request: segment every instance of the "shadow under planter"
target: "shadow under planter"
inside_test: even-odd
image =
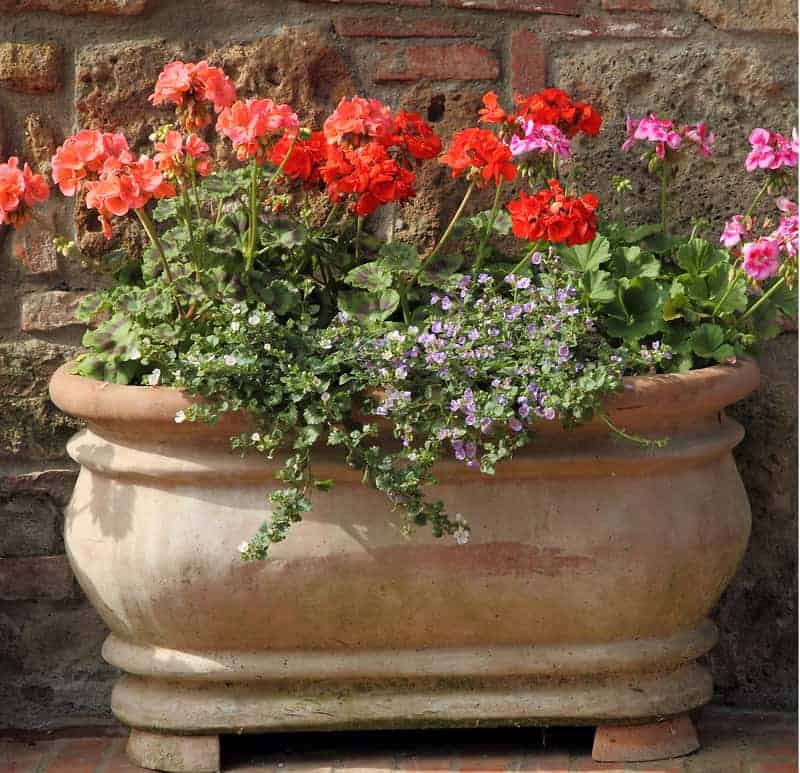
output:
[[[65,365],[53,377],[50,396],[61,409],[88,422],[67,448],[82,469],[67,514],[65,541],[71,564],[86,594],[112,630],[102,654],[125,673],[113,690],[112,710],[132,731],[128,753],[136,764],[165,771],[217,771],[220,733],[331,729],[590,724],[597,726],[594,756],[603,761],[642,761],[686,754],[698,747],[689,714],[712,696],[711,674],[697,660],[714,646],[718,632],[706,616],[732,577],[747,545],[751,509],[730,452],[744,432],[722,409],[756,389],[759,369],[751,359],[688,373],[626,379],[626,391],[607,400],[610,417],[629,432],[670,439],[662,449],[648,449],[612,436],[600,420],[569,431],[543,423],[535,442],[488,478],[453,461],[439,466],[437,496],[472,525],[469,545],[435,539],[424,531],[405,537],[382,494],[365,487],[335,452],[321,452],[314,473],[338,481],[332,492],[316,494],[313,509],[264,563],[243,563],[236,547],[261,525],[277,463],[232,454],[228,437],[247,430],[247,417],[230,414],[214,425],[174,423],[175,413],[191,404],[174,389],[110,385],[74,376]]]

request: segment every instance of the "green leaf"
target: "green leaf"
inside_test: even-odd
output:
[[[563,264],[566,268],[581,272],[594,271],[600,268],[601,264],[609,260],[611,256],[610,244],[607,238],[603,236],[597,236],[593,241],[586,244],[563,248],[558,252]]]
[[[619,232],[617,237],[620,242],[627,244],[637,244],[648,237],[652,236],[656,234],[661,234],[662,228],[661,224],[647,224],[634,228],[629,228],[623,229]]]
[[[339,294],[339,308],[356,319],[370,321],[385,321],[397,308],[400,302],[400,295],[394,289],[387,289],[379,293],[370,293],[362,290],[344,291]]]
[[[511,232],[512,224],[510,213],[508,213],[505,209],[501,209],[497,212],[493,226],[493,230],[500,235],[507,235]]]
[[[421,264],[421,261],[416,248],[412,245],[399,242],[391,242],[393,243],[383,245],[379,251],[381,266],[391,272],[414,272],[418,271]]]
[[[691,334],[691,344],[692,350],[696,355],[705,359],[711,359],[721,362],[735,355],[732,345],[725,342],[725,334],[721,326],[711,323],[703,323]]]
[[[745,278],[737,272],[726,262],[720,262],[711,269],[706,278],[709,300],[708,305],[719,313],[743,312],[747,307],[747,288]]]
[[[615,296],[614,288],[609,280],[610,276],[608,272],[600,270],[583,273],[582,281],[583,287],[589,300],[595,303],[603,304],[611,302]]]
[[[297,292],[293,286],[287,281],[283,280],[275,280],[267,285],[256,288],[256,293],[263,302],[269,308],[277,315],[285,315],[295,308],[299,301]]]
[[[344,281],[351,286],[367,290],[371,292],[376,292],[391,287],[392,281],[391,273],[378,261],[374,261],[357,266],[353,269],[344,277]]]
[[[651,253],[645,252],[637,245],[616,250],[613,259],[613,264],[616,275],[632,278],[639,276],[653,278],[658,277],[661,269],[661,262]]]
[[[460,268],[463,263],[464,259],[462,255],[449,253],[436,255],[433,260],[425,261],[424,268],[419,277],[419,284],[429,286],[441,286]]]
[[[677,256],[677,262],[679,266],[692,276],[700,276],[705,274],[715,265],[728,256],[725,251],[714,248],[708,241],[698,238],[692,238],[678,249]]]
[[[663,308],[666,294],[666,290],[651,278],[638,277],[633,279],[624,278],[620,280],[615,301],[606,307],[609,317],[605,326],[610,335],[631,342],[656,333],[664,329]]]

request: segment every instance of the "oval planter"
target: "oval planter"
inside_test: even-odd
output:
[[[599,420],[571,431],[543,424],[537,440],[489,479],[455,462],[440,465],[438,493],[452,512],[462,512],[473,527],[468,545],[433,538],[425,529],[404,537],[383,495],[365,487],[332,450],[314,466],[317,476],[336,478],[334,491],[315,495],[314,508],[265,562],[241,563],[236,547],[261,525],[275,469],[260,458],[243,458],[229,450],[229,436],[247,429],[246,416],[228,414],[215,425],[174,423],[174,415],[190,401],[175,389],[110,385],[76,376],[64,365],[49,385],[55,405],[88,423],[67,445],[81,471],[67,514],[65,534],[69,559],[84,591],[111,630],[102,655],[125,672],[113,690],[112,711],[133,729],[128,752],[140,764],[163,770],[214,770],[218,764],[218,733],[352,728],[596,724],[595,756],[599,759],[650,759],[687,753],[698,745],[687,714],[712,697],[711,675],[697,660],[714,645],[717,633],[707,614],[731,579],[746,547],[750,525],[749,503],[731,454],[744,432],[722,409],[757,388],[759,373],[753,360],[681,374],[626,379],[625,393],[608,398],[609,415],[630,432],[671,439],[664,449],[650,450],[614,437]]]

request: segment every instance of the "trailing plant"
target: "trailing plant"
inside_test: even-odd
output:
[[[778,331],[780,315],[794,315],[797,268],[797,217],[789,171],[797,166],[797,139],[758,129],[751,134],[747,169],[764,171],[765,183],[748,211],[729,220],[719,244],[709,240],[700,221],[687,237],[671,232],[668,199],[682,153],[712,154],[714,136],[703,123],[680,127],[654,116],[629,122],[624,150],[645,142],[644,162],[659,181],[661,216],[659,223],[631,226],[623,218],[598,220],[598,197],[577,190],[578,171],[571,143],[576,134],[598,135],[603,121],[593,107],[552,88],[521,99],[509,113],[490,91],[476,125],[455,133],[443,154],[441,140],[420,116],[357,97],[342,100],[319,131],[304,127],[290,106],[267,98],[237,100],[235,87],[220,68],[173,61],[161,73],[150,101],[175,106],[178,120],[155,131],[153,155],[135,155],[122,135],[84,129],[68,139],[53,156],[53,179],[65,196],[81,193],[111,239],[113,219],[134,213],[150,243],[140,261],[118,249],[105,256],[115,286],[94,294],[79,311],[88,328],[75,373],[116,383],[174,387],[201,398],[174,421],[214,421],[225,412],[247,413],[252,428],[231,442],[236,450],[282,459],[266,522],[240,545],[244,559],[264,558],[333,482],[315,476],[315,460],[332,446],[401,512],[405,530],[423,525],[464,542],[469,538],[468,514],[449,514],[435,496],[436,466],[449,460],[488,475],[534,438],[537,423],[558,421],[569,428],[596,417],[629,441],[657,445],[664,441],[630,436],[604,413],[603,397],[620,389],[625,375],[685,370],[735,359]],[[412,199],[420,164],[443,162],[464,185],[463,198],[431,249],[376,237],[369,218],[378,208]],[[0,166],[0,221],[21,228],[48,194],[47,182],[13,158]],[[491,190],[491,208],[471,212],[472,195],[479,189]],[[210,130],[213,123],[231,152],[212,154]],[[767,194],[775,201],[780,219],[761,217]],[[79,255],[77,245],[59,237],[58,249]],[[620,202],[631,186],[621,177],[615,183]]]

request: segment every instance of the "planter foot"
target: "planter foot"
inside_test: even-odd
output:
[[[126,747],[127,756],[133,763],[143,768],[172,773],[218,773],[220,769],[220,744],[218,735],[188,736],[168,735],[132,729]]]
[[[637,725],[607,726],[598,726],[595,733],[592,757],[596,762],[646,762],[684,756],[696,751],[700,746],[694,724],[688,716],[680,716],[656,723]]]

